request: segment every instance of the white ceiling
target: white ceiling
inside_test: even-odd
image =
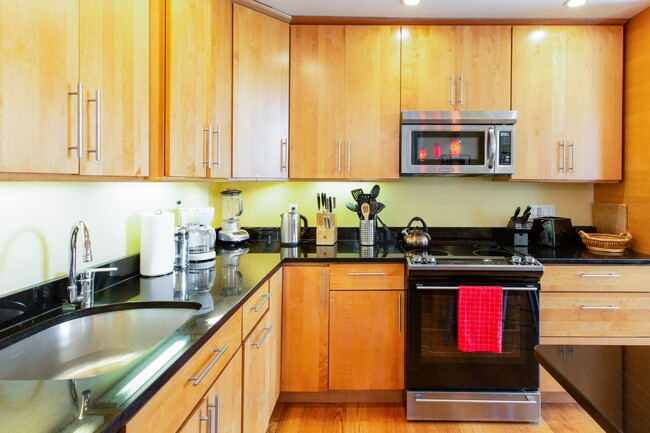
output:
[[[650,0],[589,0],[585,6],[575,9],[563,7],[564,0],[421,0],[420,5],[413,7],[403,6],[399,0],[259,0],[272,8],[292,16],[333,16],[389,18],[430,18],[439,19],[450,18],[473,19],[494,19],[498,18],[515,19],[535,19],[539,18],[562,19],[598,19],[605,18],[628,19],[650,6]]]

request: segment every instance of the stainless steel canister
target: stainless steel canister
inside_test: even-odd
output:
[[[365,246],[375,245],[377,242],[377,235],[376,220],[372,219],[366,220],[361,218],[360,223],[359,233],[360,245]]]

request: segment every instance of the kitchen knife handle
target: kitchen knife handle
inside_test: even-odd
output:
[[[220,359],[228,349],[230,345],[226,344],[221,348],[216,348],[212,350],[218,354],[214,358],[202,373],[198,376],[192,376],[187,379],[189,380],[194,380],[193,386],[198,386],[200,383],[208,373]]]
[[[560,171],[563,172],[565,171],[565,140],[562,140],[560,143],[560,160],[561,164],[559,168]]]
[[[68,92],[69,95],[77,95],[77,146],[73,147],[68,147],[69,150],[77,150],[77,156],[79,159],[83,158],[83,96],[83,84],[80,82],[78,82],[76,92]]]
[[[95,133],[96,149],[88,149],[87,153],[95,153],[95,160],[100,162],[101,158],[101,123],[102,125],[101,116],[101,92],[98,88],[95,93],[95,99],[88,99],[88,102],[95,102],[96,106],[95,114],[96,120],[96,129]]]

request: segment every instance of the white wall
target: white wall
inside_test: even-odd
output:
[[[182,206],[212,206],[210,189],[214,184],[205,183],[91,182],[86,183],[58,182],[0,182],[0,296],[37,283],[67,275],[69,255],[69,238],[71,229],[77,221],[83,220],[88,226],[92,243],[94,265],[135,253],[140,252],[140,215],[157,209],[175,210],[177,200],[182,200]]]

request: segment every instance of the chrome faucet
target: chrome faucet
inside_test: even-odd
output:
[[[118,270],[115,267],[88,269],[84,270],[78,274],[76,270],[77,248],[77,239],[79,231],[81,230],[83,245],[83,254],[82,256],[83,262],[92,262],[92,250],[90,237],[88,229],[86,225],[83,221],[79,221],[73,228],[70,237],[70,254],[69,281],[67,289],[68,295],[68,302],[72,305],[78,306],[81,308],[88,308],[93,306],[94,300],[94,274],[97,272],[108,272]]]

